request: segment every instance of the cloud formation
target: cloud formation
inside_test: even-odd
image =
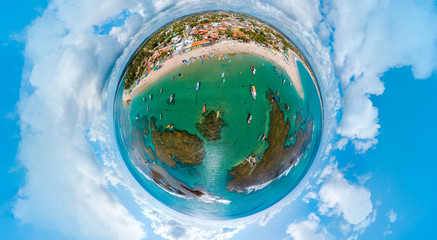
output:
[[[388,69],[404,66],[411,66],[414,76],[421,79],[429,77],[437,68],[437,29],[432,27],[437,24],[437,16],[435,12],[435,6],[433,1],[414,1],[410,0],[390,1],[383,1],[377,0],[357,2],[352,2],[345,0],[331,0],[324,3],[323,11],[326,16],[321,28],[330,30],[333,40],[332,44],[334,61],[344,95],[342,99],[342,111],[343,115],[337,132],[352,141],[357,151],[363,152],[378,143],[376,138],[379,133],[378,109],[372,103],[369,96],[380,95],[384,92],[384,85],[380,78]]]
[[[338,169],[338,164],[333,157],[325,168],[316,175],[317,182],[309,187],[308,191],[302,200],[308,204],[312,201],[316,201],[317,209],[317,213],[311,213],[314,215],[311,219],[312,226],[318,226],[315,220],[320,219],[317,215],[328,218],[327,222],[320,223],[320,225],[325,227],[322,232],[327,234],[340,231],[343,235],[349,239],[355,239],[364,232],[366,228],[370,226],[376,219],[377,214],[370,197],[371,197],[370,191],[364,186],[352,183],[351,181],[346,179],[342,171]],[[295,224],[294,228],[298,231],[306,232],[311,230],[305,226],[309,224]],[[313,227],[310,232],[315,234],[321,230],[317,227]],[[335,224],[328,224],[334,222]]]
[[[21,136],[18,158],[26,170],[26,185],[19,190],[19,197],[13,209],[14,216],[24,221],[59,231],[69,236],[81,239],[141,239],[145,237],[142,223],[136,220],[114,194],[109,191],[107,178],[94,153],[86,134],[90,123],[95,125],[103,122],[105,114],[105,95],[102,90],[105,78],[113,63],[124,47],[113,35],[99,35],[94,33],[92,27],[115,16],[123,7],[119,1],[108,1],[104,4],[94,1],[76,1],[72,3],[57,1],[49,4],[48,8],[26,29],[26,47],[25,51],[26,65],[19,104]]]
[[[329,233],[325,227],[321,226],[319,217],[312,212],[306,219],[299,222],[293,223],[289,225],[286,232],[288,233],[293,240],[330,240],[335,238]]]
[[[370,199],[371,194],[369,190],[361,186],[350,183],[338,169],[336,163],[333,163],[325,168],[322,173],[321,178],[325,178],[327,179],[322,185],[318,193],[319,201],[319,213],[326,215],[341,215],[349,224],[357,225],[364,221],[369,216],[373,209],[373,205]]]

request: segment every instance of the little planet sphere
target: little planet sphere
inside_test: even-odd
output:
[[[141,186],[152,196],[170,208],[188,215],[208,219],[230,219],[248,216],[269,208],[289,194],[297,186],[309,169],[317,152],[323,126],[323,111],[320,93],[315,75],[307,60],[297,46],[271,25],[251,16],[233,12],[216,11],[196,13],[176,20],[162,27],[147,38],[137,49],[123,71],[115,98],[114,111],[114,122],[118,146],[126,166]]]

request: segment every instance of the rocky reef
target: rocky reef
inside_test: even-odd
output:
[[[193,165],[201,164],[206,154],[203,141],[197,135],[188,133],[186,130],[170,130],[166,129],[163,131],[158,130],[155,124],[155,119],[151,117],[150,121],[151,129],[152,141],[155,147],[155,153],[159,161],[164,163],[171,167],[175,167],[177,164],[176,160],[177,160],[184,164],[195,164]]]
[[[270,118],[269,131],[267,139],[269,146],[265,151],[261,160],[254,166],[245,161],[233,167],[228,173],[234,178],[228,182],[227,188],[229,191],[242,192],[249,190],[249,188],[264,184],[277,178],[288,169],[292,165],[311,143],[313,128],[313,120],[311,119],[308,123],[305,129],[299,128],[296,138],[295,144],[285,148],[286,141],[290,130],[290,119],[285,120],[284,114],[280,109],[278,102],[273,99],[274,95],[269,91],[266,95],[272,106],[270,113]],[[300,114],[296,125],[301,123]]]
[[[196,124],[196,128],[201,132],[204,137],[210,141],[215,141],[221,138],[221,131],[224,125],[224,121],[221,117],[217,117],[215,111],[211,111],[206,114],[202,114],[202,120],[201,122]]]

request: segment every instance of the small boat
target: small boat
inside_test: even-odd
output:
[[[290,81],[289,86],[292,86],[292,83]]]
[[[169,103],[170,103],[174,100],[175,94],[172,94],[169,99]]]
[[[258,139],[258,141],[260,141],[262,136],[263,135],[259,134]]]
[[[173,76],[171,79],[171,81],[173,81],[175,77]]]
[[[161,88],[160,91],[161,94],[163,92],[163,88]]]
[[[138,112],[135,118],[138,119],[139,119],[139,114]]]
[[[203,107],[203,112],[207,111],[206,110],[206,104],[204,104]]]
[[[224,71],[222,74],[222,79],[224,76]]]
[[[162,113],[160,113],[160,119],[162,119]]]
[[[255,70],[254,69],[254,65],[253,65],[250,67],[251,71]]]
[[[151,93],[149,96],[150,101],[151,99],[152,101],[153,96]]]
[[[266,138],[265,134],[264,136],[263,134],[262,140],[264,141]]]
[[[285,84],[285,79],[281,82],[284,84]]]
[[[216,116],[216,118],[219,118],[220,112],[220,110],[218,110]]]
[[[147,111],[149,111],[149,106],[147,106]]]
[[[282,100],[279,96],[278,99],[279,103],[282,103]]]
[[[256,161],[255,156],[251,155],[250,156],[246,158],[246,161],[253,165],[254,167],[256,165]]]
[[[252,119],[252,116],[249,112],[247,120],[247,122],[249,125]]]
[[[146,98],[144,96],[143,98],[143,102],[146,102]]]
[[[231,63],[231,61],[230,59],[228,63]]]
[[[276,96],[279,96],[279,92],[276,91]]]
[[[256,91],[255,86],[251,85],[250,84],[250,89],[251,95],[252,95],[255,100],[256,98]]]
[[[254,70],[252,72],[254,76],[256,73],[256,69],[252,69]]]
[[[292,141],[294,139],[292,135],[290,135],[289,140]]]
[[[288,112],[289,108],[289,107],[286,103],[285,105],[285,108]]]
[[[227,82],[226,81],[224,77],[223,79],[223,83]]]
[[[196,85],[196,91],[198,91],[200,87],[200,83],[199,81]]]

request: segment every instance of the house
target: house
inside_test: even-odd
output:
[[[208,45],[211,43],[209,40],[202,40],[194,42],[191,45],[191,49],[193,49]]]

